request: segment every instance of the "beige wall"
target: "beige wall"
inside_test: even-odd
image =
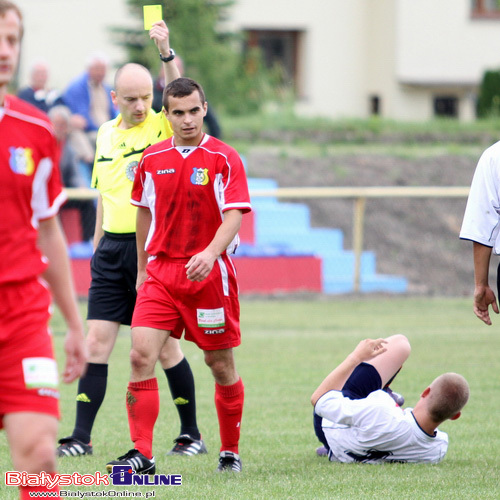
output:
[[[105,52],[113,64],[122,62],[124,56],[122,50],[111,43],[108,27],[115,25],[127,25],[131,23],[130,16],[125,6],[125,0],[14,0],[23,12],[26,30],[23,42],[19,80],[22,85],[27,84],[27,75],[30,64],[37,59],[45,59],[51,67],[51,85],[57,88],[62,88],[73,78],[84,71],[88,56],[94,52]],[[112,80],[113,73],[111,70],[108,80]]]
[[[427,120],[433,115],[433,95],[451,93],[460,98],[459,110],[461,119],[472,119],[474,110],[474,95],[470,92],[478,84],[485,69],[500,67],[500,21],[471,20],[470,15],[470,0],[327,0],[309,0],[307,4],[274,0],[236,0],[233,19],[235,27],[246,29],[293,28],[300,18],[305,34],[306,46],[304,50],[306,69],[301,87],[306,90],[305,96],[296,109],[308,114],[323,114],[334,117],[352,116],[365,117],[369,111],[368,100],[370,95],[380,95],[383,116],[406,120]]]

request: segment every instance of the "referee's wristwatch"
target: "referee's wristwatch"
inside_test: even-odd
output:
[[[161,60],[166,63],[172,61],[175,57],[175,53],[173,49],[170,49],[170,55],[166,57],[164,56],[160,53],[159,55]]]

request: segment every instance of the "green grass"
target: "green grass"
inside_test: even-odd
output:
[[[470,299],[443,299],[376,297],[358,298],[340,297],[288,300],[242,300],[242,345],[236,351],[237,365],[245,383],[246,393],[240,449],[245,471],[239,476],[215,474],[219,442],[217,423],[213,401],[214,383],[200,351],[192,344],[183,341],[183,347],[194,372],[197,386],[198,421],[209,450],[208,455],[188,459],[165,456],[178,432],[178,418],[170,398],[164,374],[158,372],[161,395],[161,412],[155,430],[154,448],[160,473],[182,474],[182,486],[124,488],[130,491],[155,492],[158,499],[346,499],[447,499],[497,499],[498,493],[500,434],[498,430],[500,372],[498,327],[500,320],[495,317],[495,326],[488,328],[473,316]],[[471,399],[460,420],[443,424],[441,428],[451,436],[447,458],[439,465],[386,465],[380,466],[335,464],[314,455],[317,442],[312,429],[310,395],[322,379],[354,346],[361,338],[385,336],[395,333],[406,333],[412,344],[412,354],[393,385],[394,390],[403,393],[408,404],[414,404],[423,388],[442,372],[455,370],[468,378],[471,388]],[[59,460],[59,472],[89,474],[104,470],[105,463],[131,448],[124,401],[129,371],[128,365],[129,335],[125,329],[119,338],[111,360],[108,393],[94,426],[94,456]],[[62,387],[60,437],[70,434],[74,421],[76,388],[74,384]],[[1,470],[10,470],[6,441],[2,434],[0,443],[4,451],[0,459]],[[57,315],[53,321],[59,354],[62,342],[62,325]],[[15,488],[1,486],[0,499],[18,498]],[[71,491],[92,492],[100,488],[70,487]]]
[[[291,107],[277,105],[275,108],[269,108],[258,113],[234,116],[223,114],[219,116],[225,136],[230,137],[234,134],[244,133],[259,136],[263,133],[286,132],[298,132],[307,134],[306,140],[314,140],[314,133],[341,133],[346,142],[363,142],[369,139],[375,139],[389,134],[403,138],[411,142],[416,138],[429,142],[435,138],[437,142],[447,137],[453,138],[459,135],[467,137],[471,140],[483,134],[497,134],[500,130],[500,117],[463,122],[455,119],[437,118],[423,122],[397,121],[379,117],[371,117],[366,119],[352,118],[333,119],[326,117],[315,116],[311,117],[296,115]]]

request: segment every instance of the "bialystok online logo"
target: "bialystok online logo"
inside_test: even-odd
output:
[[[117,486],[182,486],[182,475],[176,474],[162,475],[164,474],[148,475],[136,474],[135,470],[131,469],[130,466],[118,466],[114,465],[112,473],[108,475],[97,472],[94,474],[80,474],[76,472],[72,474],[47,474],[45,471],[38,474],[30,474],[23,472],[9,471],[5,473],[5,484],[8,486],[44,486],[51,489],[57,486]]]

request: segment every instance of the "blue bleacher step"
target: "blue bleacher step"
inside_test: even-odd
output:
[[[257,256],[314,255],[322,258],[323,291],[327,293],[353,293],[355,255],[353,251],[344,249],[343,232],[337,228],[310,228],[310,211],[308,205],[301,203],[280,202],[275,196],[267,197],[252,197],[252,204],[254,211],[255,237],[256,245],[241,246],[236,255]],[[406,277],[376,274],[376,256],[374,252],[366,250],[361,255],[360,291],[365,293],[376,292],[403,293],[407,291],[408,285]],[[272,179],[248,178],[250,190],[273,190],[278,188],[277,182]]]
[[[93,244],[90,242],[77,242],[69,245],[68,250],[69,257],[72,259],[84,259],[91,258],[93,254]]]
[[[258,242],[262,236],[264,239],[270,235],[276,235],[277,241],[283,235],[310,231],[310,212],[308,207],[302,204],[286,203],[277,203],[279,204],[267,206],[261,209],[256,208],[255,215],[255,235]]]
[[[278,184],[275,180],[271,179],[261,178],[248,178],[248,186],[250,191],[252,207],[256,211],[259,207],[266,208],[270,205],[275,205],[279,203],[277,198],[274,196],[252,196],[252,191],[259,191],[274,190],[278,188]]]
[[[383,292],[388,293],[406,293],[408,285],[406,278],[397,276],[377,274],[371,275],[363,275],[362,273],[360,283],[360,293],[379,293]],[[323,292],[333,294],[354,293],[354,289],[353,276],[338,276],[333,278],[323,280]]]

